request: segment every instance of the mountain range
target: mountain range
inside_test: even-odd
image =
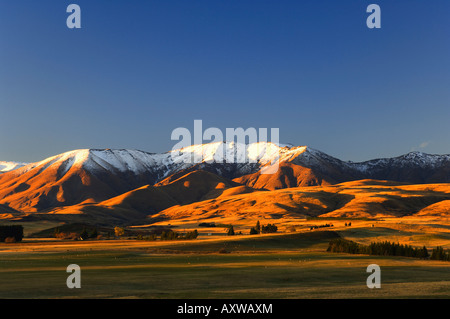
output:
[[[39,162],[27,164],[20,163],[0,162],[0,204],[13,212],[36,213],[61,212],[68,213],[68,206],[72,211],[86,211],[86,207],[109,208],[119,206],[126,211],[130,206],[134,212],[153,213],[178,205],[184,205],[229,194],[239,194],[298,187],[335,185],[340,183],[368,179],[413,184],[446,183],[450,182],[450,155],[432,155],[418,152],[414,152],[398,157],[377,159],[358,163],[343,161],[306,146],[279,146],[272,143],[257,143],[246,145],[225,142],[190,146],[182,149],[158,154],[134,150],[88,149],[71,151],[51,157]],[[253,162],[237,163],[225,163],[222,154],[236,158],[243,147],[247,156]],[[269,165],[279,159],[279,168],[275,174],[261,174],[261,168]],[[191,163],[190,158],[203,155],[203,160],[199,163]]]

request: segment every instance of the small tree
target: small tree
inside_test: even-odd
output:
[[[116,237],[120,237],[124,235],[125,231],[124,228],[117,226],[114,229],[115,235]]]
[[[257,233],[258,235],[261,231],[261,228],[259,220],[258,220],[256,224],[255,231],[256,229]]]
[[[228,229],[227,235],[230,236],[236,235],[235,234],[234,227],[231,225]]]
[[[254,235],[259,233],[258,232],[255,227],[252,227],[250,230],[250,235]]]

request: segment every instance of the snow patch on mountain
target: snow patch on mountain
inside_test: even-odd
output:
[[[375,169],[379,169],[389,167],[418,167],[432,169],[439,167],[446,164],[446,163],[450,163],[450,155],[435,155],[414,151],[416,152],[411,152],[404,155],[392,158],[384,158],[376,159],[358,163],[351,163],[347,162],[350,166],[359,171],[364,173]]]
[[[27,163],[13,162],[4,161],[0,161],[0,174],[3,173],[18,169],[19,168],[24,166],[28,164]]]
[[[84,149],[71,151],[51,157],[39,162],[26,165],[22,163],[0,162],[0,173],[16,169],[17,175],[35,168],[41,173],[53,165],[57,165],[59,174],[65,174],[74,167],[84,169],[94,174],[106,171],[129,174],[149,174],[157,182],[177,172],[195,167],[200,169],[208,167],[221,176],[240,176],[253,173],[266,166],[272,165],[278,161],[279,163],[288,162],[316,170],[322,173],[337,176],[351,176],[351,178],[362,178],[375,172],[392,167],[409,167],[432,168],[450,164],[450,155],[432,155],[419,152],[414,152],[394,158],[383,158],[359,163],[345,162],[317,150],[304,146],[295,146],[275,144],[270,142],[262,142],[247,144],[232,142],[218,142],[214,143],[193,145],[164,153],[150,153],[138,150],[122,149]]]
[[[291,161],[306,151],[307,147],[292,147],[265,142],[246,144],[231,142],[218,142],[206,144],[193,145],[180,149],[158,154],[136,150],[124,149],[83,149],[71,151],[50,157],[42,161],[29,164],[23,167],[21,172],[26,172],[36,168],[41,173],[53,165],[57,166],[59,174],[65,175],[72,167],[82,168],[93,173],[100,172],[104,170],[138,174],[149,173],[156,175],[160,179],[167,177],[175,172],[190,168],[198,164],[204,165],[213,164],[237,164],[238,174],[245,174],[252,173],[261,166],[273,164],[277,161]]]

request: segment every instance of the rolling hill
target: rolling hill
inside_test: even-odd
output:
[[[244,192],[249,192],[248,187],[243,187],[243,190],[236,190],[235,183],[211,173],[203,171],[195,171],[167,184],[154,186],[146,185],[125,193],[97,203],[84,203],[60,207],[38,214],[33,214],[45,219],[49,219],[74,222],[88,222],[100,225],[113,225],[119,223],[125,223],[142,220],[150,216],[170,207],[175,207],[221,196],[227,191]]]
[[[450,184],[403,185],[386,181],[365,180],[358,182],[351,182],[334,185],[309,187],[300,187],[230,195],[182,206],[173,206],[153,216],[155,218],[173,220],[211,220],[224,218],[238,220],[244,218],[257,219],[309,218],[313,217],[338,218],[372,218],[414,216],[419,216],[427,214],[435,214],[435,210],[439,210],[439,216],[449,217]]]
[[[293,198],[302,197],[294,202],[286,200],[276,203],[265,192],[255,192],[255,189],[277,191],[271,195],[275,198],[288,194],[277,190],[322,186],[325,190],[330,184],[339,188],[341,183],[367,179],[388,180],[407,184],[440,183],[450,182],[450,155],[432,155],[415,152],[394,158],[374,160],[360,163],[346,162],[305,146],[290,147],[268,143],[257,143],[246,145],[224,142],[192,146],[159,154],[133,150],[90,149],[71,151],[48,158],[40,162],[29,164],[0,174],[0,204],[13,210],[28,213],[82,212],[93,211],[92,207],[101,207],[107,219],[111,210],[123,210],[119,217],[126,219],[125,213],[134,219],[145,213],[153,214],[177,205],[182,206],[227,197],[238,196],[246,197],[249,203],[260,211],[279,212],[287,205],[287,212],[308,216],[324,214],[351,215],[356,211],[373,216],[374,207],[378,207],[381,215],[396,212],[418,211],[439,201],[432,198],[422,203],[410,202],[397,206],[398,198],[386,196],[368,196],[364,199],[357,197],[351,201],[351,206],[336,207],[329,205],[330,200],[321,201],[319,195],[311,197],[310,191],[295,192],[291,194]],[[273,174],[261,174],[261,169],[277,161],[280,168]],[[346,193],[332,191],[329,195],[333,202]],[[204,156],[199,164],[189,160],[196,156]],[[223,161],[230,158],[240,158],[241,162],[229,163]],[[241,161],[244,153],[250,161]],[[215,211],[216,204],[207,209]],[[239,211],[248,206],[243,203]],[[228,207],[226,202],[219,204]]]

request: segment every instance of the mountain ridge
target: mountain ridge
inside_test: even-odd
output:
[[[255,143],[247,145],[232,143],[219,142],[191,146],[163,153],[151,153],[137,150],[119,149],[85,149],[70,151],[50,157],[39,162],[29,164],[0,174],[0,203],[19,211],[36,212],[58,207],[91,202],[101,202],[146,185],[155,185],[159,183],[169,183],[191,172],[202,170],[253,188],[270,190],[293,187],[326,185],[365,179],[388,180],[417,184],[450,182],[450,155],[434,155],[417,152],[412,152],[395,158],[382,158],[358,163],[346,162],[314,149],[306,146],[296,146],[276,145],[272,143]],[[261,174],[261,169],[274,163],[279,159],[279,169],[274,175]],[[196,163],[188,160],[195,156],[203,156],[203,161]],[[236,163],[224,163],[227,158],[241,159]],[[252,161],[242,162],[244,153]]]

